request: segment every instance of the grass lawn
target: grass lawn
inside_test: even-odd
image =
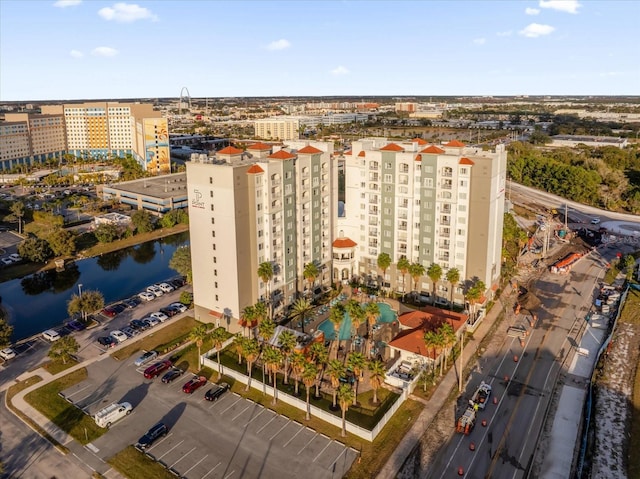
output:
[[[59,392],[80,382],[87,378],[87,372],[84,368],[73,372],[36,390],[31,392],[25,396],[26,401],[48,418],[55,424],[83,445],[98,438],[107,431],[97,426],[92,418],[59,396]]]
[[[141,350],[156,350],[161,354],[173,345],[181,343],[185,339],[186,339],[194,327],[201,324],[192,317],[188,316],[180,319],[159,329],[142,339],[134,342],[112,354],[115,359],[120,360],[126,359],[135,353]]]
[[[123,475],[129,479],[146,479],[150,478],[159,479],[175,479],[175,476],[172,474],[160,464],[154,461],[136,449],[132,446],[128,446],[117,454],[109,459],[107,462]]]
[[[619,320],[622,322],[635,325],[640,325],[640,291],[630,288],[622,311]]]
[[[158,229],[148,233],[137,234],[133,236],[109,243],[98,243],[81,251],[82,255],[86,257],[91,257],[114,251],[128,247],[137,245],[144,242],[187,231],[189,229],[188,225],[180,224],[170,228]]]
[[[60,361],[50,361],[41,366],[46,370],[53,375],[55,375],[77,364],[77,362],[70,360],[65,364]]]

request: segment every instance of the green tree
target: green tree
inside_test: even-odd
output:
[[[227,339],[227,334],[224,328],[220,327],[212,331],[211,336],[213,346],[216,350],[217,359],[218,365],[218,380],[220,380],[222,376],[222,366],[220,360],[220,352],[222,345]]]
[[[18,222],[19,230],[19,234],[22,234],[22,219],[26,213],[26,209],[24,203],[20,201],[16,201],[11,204],[10,209],[11,213],[17,218]]]
[[[294,334],[289,330],[284,330],[279,336],[279,345],[283,355],[284,359],[284,384],[288,384],[289,360],[290,357],[293,352],[296,345],[296,338]]]
[[[274,389],[274,392],[272,404],[276,404],[278,391],[277,386],[277,373],[281,366],[283,361],[283,354],[280,349],[271,347],[267,347],[263,352],[263,359],[267,367],[268,372],[270,377],[272,377],[272,381]]]
[[[238,364],[240,365],[242,362],[242,358],[244,354],[244,350],[247,339],[243,334],[237,333],[234,337],[232,345],[233,345],[233,348],[238,356]]]
[[[267,305],[264,302],[260,301],[253,306],[254,312],[254,317],[257,322],[257,325],[260,326],[263,321],[270,320],[272,324],[268,325],[273,329],[271,336],[275,330],[275,324],[269,317]]]
[[[406,257],[407,256],[402,256],[398,261],[397,266],[397,270],[401,273],[403,280],[403,300],[404,302],[406,291],[406,276],[409,271],[410,267],[410,263]]]
[[[252,378],[252,369],[253,365],[259,356],[260,350],[259,344],[255,338],[251,338],[246,340],[243,352],[244,357],[247,362],[247,367],[248,381],[245,390],[249,392]]]
[[[308,283],[309,293],[312,297],[315,281],[319,274],[319,270],[315,263],[311,262],[304,266],[303,276]]]
[[[448,357],[451,352],[451,348],[455,345],[456,339],[455,331],[452,326],[448,323],[443,323],[439,329],[439,334],[441,335],[443,344],[445,357],[444,367],[446,370],[447,366]]]
[[[258,328],[259,335],[263,342],[267,342],[273,335],[275,331],[276,327],[275,323],[272,319],[268,318],[259,323]],[[263,302],[259,304],[264,304]]]
[[[11,338],[13,331],[13,326],[8,323],[5,317],[0,317],[0,348],[7,347],[11,342]],[[2,309],[0,306],[0,310]]]
[[[364,309],[358,301],[354,299],[350,299],[347,303],[345,308],[350,317],[352,326],[351,333],[352,337],[357,334],[360,324],[364,321],[366,317]]]
[[[47,355],[54,361],[61,361],[65,365],[79,350],[79,344],[73,336],[64,336],[53,343]]]
[[[377,260],[377,264],[378,268],[382,271],[382,283],[381,288],[383,287],[386,280],[385,278],[387,269],[391,266],[391,258],[388,254],[383,252],[378,255]]]
[[[265,285],[266,291],[266,301],[269,306],[270,315],[271,317],[271,310],[272,304],[270,292],[271,281],[274,276],[274,268],[272,263],[267,261],[260,264],[257,271],[257,275],[262,281]]]
[[[341,326],[344,320],[345,311],[345,307],[342,303],[338,303],[331,307],[329,315],[329,321],[333,324],[334,328],[334,344],[339,345],[340,341],[340,337],[339,334]],[[337,347],[336,349],[336,355],[337,353]]]
[[[320,342],[316,343],[313,343],[310,348],[310,357],[312,362],[317,366],[318,370],[318,380],[315,384],[316,389],[315,393],[315,397],[318,398],[320,397],[319,389],[320,385],[328,360],[328,351],[324,344]]]
[[[318,374],[318,370],[317,366],[313,363],[307,362],[304,367],[304,370],[302,374],[302,379],[305,386],[306,392],[306,419],[308,422],[311,418],[310,409],[310,391],[312,386],[316,383]]]
[[[341,384],[337,392],[337,395],[341,410],[342,414],[342,425],[341,436],[346,438],[346,413],[352,403],[355,399],[355,394],[352,388],[347,384]]]
[[[438,348],[439,341],[438,337],[435,331],[426,331],[423,337],[425,344],[426,348],[431,351],[432,365],[433,369],[432,371],[435,376],[435,368],[437,355],[436,352],[437,346]]]
[[[623,261],[622,264],[626,271],[626,277],[628,281],[632,278],[635,265],[635,259],[633,255],[629,254],[623,257]]]
[[[186,278],[187,283],[192,284],[192,263],[190,246],[181,246],[176,249],[169,262],[169,267]]]
[[[249,329],[250,332],[254,328],[257,321],[256,316],[255,309],[253,305],[247,305],[240,313],[240,319],[239,323],[243,328],[243,334],[245,331],[245,329]]]
[[[47,238],[48,243],[55,256],[69,256],[74,254],[76,250],[75,235],[69,231],[61,228],[56,228]]]
[[[121,231],[119,227],[113,224],[108,223],[98,225],[94,230],[93,233],[96,239],[101,243],[110,243],[121,237]]]
[[[88,313],[100,310],[104,307],[104,298],[101,292],[93,290],[86,290],[79,295],[73,294],[67,304],[67,310],[70,316],[80,313],[83,321],[86,321],[87,315]]]
[[[305,321],[313,316],[313,307],[310,301],[306,298],[300,298],[295,301],[292,307],[292,317],[300,322],[303,334],[305,331]]]
[[[443,273],[442,269],[440,265],[436,263],[432,263],[427,270],[426,274],[431,280],[433,284],[433,290],[435,296],[437,293],[437,285],[441,278]]]
[[[366,367],[367,362],[365,356],[361,353],[356,352],[352,352],[349,356],[347,360],[347,367],[353,372],[355,379],[355,384],[354,405],[356,404],[359,382],[361,380],[362,374]]]
[[[341,379],[346,377],[346,367],[343,362],[337,359],[335,359],[328,362],[328,372],[331,384],[333,391],[333,401],[332,406],[335,410],[336,404],[336,395]]]
[[[53,255],[48,243],[45,240],[31,237],[20,243],[17,249],[20,256],[30,261],[38,263],[44,263]]]
[[[292,367],[292,371],[294,376],[295,386],[294,388],[296,397],[299,395],[299,390],[298,385],[301,375],[304,370],[306,362],[307,363],[306,359],[302,353],[294,351],[291,355],[290,362]]]
[[[369,381],[372,388],[374,392],[373,401],[376,405],[378,403],[377,390],[383,385],[386,373],[384,365],[381,361],[375,360],[367,363],[367,368],[369,372]]]
[[[152,215],[146,210],[141,209],[134,212],[131,217],[131,222],[135,228],[137,233],[146,233],[150,232],[154,230],[154,223]]]
[[[414,282],[414,291],[418,292],[418,282],[425,273],[425,269],[423,265],[419,263],[412,263],[409,268],[409,272]]]
[[[450,286],[451,291],[449,300],[453,304],[453,295],[454,291],[460,280],[460,271],[456,268],[452,268],[447,271],[446,279]]]
[[[207,328],[203,323],[194,327],[190,332],[189,336],[189,340],[195,342],[198,349],[198,368],[200,368],[201,361],[200,356],[201,358],[201,348],[206,337],[208,336],[209,332]]]

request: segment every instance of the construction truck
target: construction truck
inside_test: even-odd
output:
[[[484,409],[488,401],[492,389],[490,385],[482,381],[478,388],[475,392],[472,397],[469,401],[470,407],[475,408],[473,407],[477,406],[477,408]]]
[[[464,435],[469,435],[475,425],[476,417],[476,409],[470,405],[465,411],[462,416],[459,417],[456,423],[456,432],[466,434]]]

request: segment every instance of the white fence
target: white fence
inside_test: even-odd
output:
[[[403,393],[371,431],[346,421],[346,431],[368,441],[372,442],[406,399],[409,393],[408,389],[403,389]],[[316,417],[341,429],[342,427],[342,420],[341,416],[335,416],[313,405],[310,405],[311,414]],[[278,400],[297,408],[302,411],[306,411],[306,400],[302,400],[278,390],[277,395]],[[222,370],[222,374],[229,376],[241,383],[246,385],[249,379],[247,375],[239,372],[231,368],[221,365]],[[211,356],[215,359],[215,352],[211,351],[201,356],[201,364],[217,372],[220,366],[216,360],[206,356]],[[265,392],[272,398],[274,394],[274,387],[252,378],[251,383],[251,387],[257,390]]]

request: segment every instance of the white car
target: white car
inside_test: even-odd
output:
[[[591,220],[591,224],[597,225],[598,224],[602,221],[601,220],[600,218],[594,218]]]
[[[174,289],[175,288],[167,283],[161,283],[157,286],[165,293],[169,293],[173,291]]]
[[[3,360],[7,361],[16,357],[16,352],[11,348],[7,348],[0,350],[0,356]]]
[[[154,295],[156,296],[154,297],[159,297],[163,295],[164,294],[163,291],[157,286],[153,285],[148,287],[147,287],[146,291]]]
[[[22,261],[22,257],[20,257],[17,253],[13,253],[8,256],[13,262],[17,262]]]
[[[110,336],[113,338],[119,343],[126,341],[129,338],[126,334],[119,330],[115,330],[110,333]]]
[[[141,299],[148,302],[153,300],[154,298],[155,300],[155,295],[149,292],[142,292],[137,296]]]
[[[185,305],[181,303],[177,302],[169,305],[170,307],[175,309],[179,311],[180,313],[184,313],[188,309],[186,305]]]
[[[147,324],[149,328],[153,327],[159,324],[160,324],[161,320],[156,317],[151,316],[140,320],[144,323]]]
[[[11,258],[7,257],[4,257],[0,259],[0,263],[1,262],[5,265],[9,265],[13,264],[13,260]]]
[[[42,333],[43,338],[51,342],[57,341],[61,338],[60,334],[58,332],[54,330],[47,330]]]
[[[168,318],[169,317],[165,314],[161,312],[154,312],[150,314],[150,316],[156,318],[162,322],[166,321]]]

